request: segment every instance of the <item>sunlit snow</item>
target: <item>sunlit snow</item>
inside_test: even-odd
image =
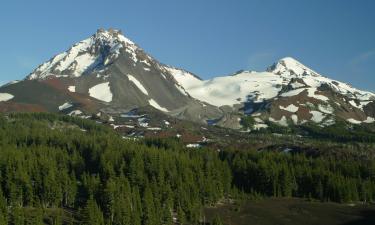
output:
[[[286,106],[288,107],[279,106],[280,108],[280,109],[295,113],[296,112],[298,111],[299,107],[296,106],[292,104],[290,105]]]
[[[73,106],[71,103],[65,102],[67,103],[65,103],[62,105],[61,105],[58,107],[60,111],[67,109]]]
[[[129,74],[127,76],[129,80],[135,84],[139,90],[143,92],[146,95],[148,95],[148,92],[142,84],[133,76]]]
[[[166,112],[168,112],[168,109],[165,108],[159,105],[154,99],[150,99],[149,102],[150,105],[159,110]]]
[[[93,87],[89,89],[89,95],[92,97],[105,102],[111,102],[113,97],[112,93],[110,89],[109,82],[104,82],[106,83],[103,83],[96,85]]]
[[[76,92],[76,86],[69,86],[68,89],[70,92]]]
[[[11,94],[7,93],[0,93],[0,102],[7,101],[8,101],[14,98],[15,97]]]

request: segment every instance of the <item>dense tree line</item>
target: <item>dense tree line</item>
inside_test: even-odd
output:
[[[52,209],[65,208],[78,212],[74,219],[81,224],[118,224],[149,225],[170,224],[174,222],[196,224],[200,220],[203,206],[215,203],[229,192],[231,183],[231,175],[227,162],[221,161],[214,151],[203,151],[171,150],[124,140],[111,130],[92,122],[68,117],[49,114],[14,114],[0,119],[0,224],[40,224],[43,217],[43,209]],[[48,223],[55,224],[61,223],[61,214],[55,213]]]
[[[121,225],[198,224],[204,216],[202,210],[204,206],[216,204],[220,199],[236,197],[238,192],[260,196],[313,198],[325,201],[347,202],[356,201],[371,202],[375,200],[375,160],[358,160],[349,156],[338,159],[333,156],[311,158],[303,154],[297,154],[270,152],[256,152],[245,149],[223,150],[219,152],[204,148],[192,150],[187,149],[176,139],[148,139],[137,141],[125,140],[110,128],[89,120],[52,114],[36,114],[12,114],[0,117],[0,225],[5,224],[23,225],[28,224],[106,224]],[[221,224],[220,218],[216,218],[212,223]]]
[[[350,158],[322,157],[312,158],[302,154],[291,154],[272,152],[265,152],[261,153],[253,152],[236,152],[223,154],[223,158],[229,162],[233,173],[233,182],[239,189],[249,193],[257,194],[265,196],[282,197],[298,197],[319,199],[323,201],[350,202],[356,201],[371,202],[375,200],[375,160],[360,161]]]

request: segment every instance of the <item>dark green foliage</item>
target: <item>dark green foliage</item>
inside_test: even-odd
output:
[[[100,225],[104,225],[104,219],[103,214],[101,210],[92,196],[91,196],[87,202],[85,207],[82,211],[82,220],[81,224],[84,225],[93,225],[91,224]]]
[[[73,219],[83,224],[146,225],[172,224],[173,215],[178,215],[179,219],[193,223],[198,222],[202,207],[207,204],[213,204],[230,192],[231,180],[229,166],[218,157],[218,153],[209,150],[195,151],[188,151],[172,141],[140,143],[124,140],[110,129],[91,121],[51,114],[13,114],[6,116],[0,116],[0,222],[9,220],[14,224],[23,224],[25,220],[38,225],[43,217],[55,224],[61,224],[62,216],[55,212],[47,217],[43,213],[43,209],[51,209],[65,208],[79,213]],[[7,209],[11,209],[9,215]]]
[[[310,158],[302,154],[264,153],[241,151],[223,151],[219,153],[210,149],[188,150],[174,139],[149,139],[137,142],[124,140],[111,129],[88,120],[50,114],[12,114],[7,116],[0,116],[0,224],[41,224],[43,219],[50,224],[62,224],[66,222],[86,224],[172,225],[175,218],[179,224],[198,224],[202,219],[202,207],[209,205],[214,205],[220,200],[227,197],[242,198],[248,193],[257,198],[264,196],[308,197],[325,201],[349,202],[354,201],[372,202],[375,198],[375,162],[370,160],[357,161],[349,157],[338,160],[333,157],[324,157]],[[63,210],[72,212],[67,220]],[[219,220],[214,223],[220,224]]]
[[[7,204],[6,200],[3,195],[1,188],[0,190],[0,225],[8,224],[7,223],[8,219],[8,215]]]
[[[216,215],[213,219],[211,224],[214,225],[223,225],[223,223],[220,217]]]
[[[360,161],[350,158],[321,157],[315,158],[311,158],[301,154],[292,154],[269,152],[258,153],[254,152],[237,152],[235,153],[227,153],[223,158],[229,161],[233,172],[233,182],[240,190],[244,190],[248,193],[260,193],[265,196],[284,197],[298,197],[318,199],[324,201],[347,202],[363,201],[366,202],[375,200],[375,160],[364,160]]]

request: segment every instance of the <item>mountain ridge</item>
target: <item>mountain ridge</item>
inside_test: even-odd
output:
[[[186,70],[164,64],[147,54],[144,50],[122,34],[121,30],[111,29],[98,29],[95,34],[75,44],[70,48],[40,65],[22,81],[7,84],[0,88],[3,97],[2,104],[9,104],[5,107],[8,111],[16,110],[24,105],[33,105],[37,108],[44,108],[48,111],[71,113],[78,110],[82,114],[104,112],[117,116],[139,107],[150,107],[170,116],[197,122],[239,129],[243,128],[242,122],[243,116],[251,116],[256,121],[251,129],[267,128],[269,122],[285,126],[291,124],[300,125],[311,121],[325,127],[341,119],[355,124],[375,122],[375,94],[354,88],[345,83],[328,78],[311,69],[292,57],[286,57],[279,60],[262,72],[250,71],[239,71],[232,75],[216,77],[206,80]]]

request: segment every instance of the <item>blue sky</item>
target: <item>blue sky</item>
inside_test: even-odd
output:
[[[0,82],[23,78],[38,65],[77,42],[91,35],[100,27],[121,29],[125,35],[134,41],[149,53],[164,63],[187,69],[205,78],[229,74],[241,69],[262,70],[284,56],[292,56],[308,66],[325,75],[338,80],[350,83],[359,88],[375,91],[375,4],[372,0],[246,0],[158,0],[86,1],[80,0],[51,1],[37,0],[32,1],[6,0],[1,3],[0,14],[0,59],[1,65]]]

